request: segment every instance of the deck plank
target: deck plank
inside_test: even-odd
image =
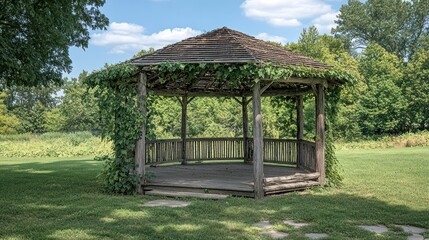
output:
[[[150,167],[146,171],[153,173],[154,177],[147,182],[146,186],[161,186],[168,187],[191,188],[205,189],[228,190],[244,192],[253,192],[253,167],[251,164],[235,163],[208,163],[206,164],[200,164],[178,165]],[[274,165],[264,165],[264,173],[265,177],[284,177],[291,176],[295,174],[303,174],[307,173],[306,171],[301,169],[290,167]]]

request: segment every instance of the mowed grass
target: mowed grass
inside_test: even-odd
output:
[[[269,198],[259,201],[243,198],[229,198],[221,201],[186,199],[192,202],[191,206],[184,208],[149,208],[142,206],[146,201],[160,199],[156,197],[126,196],[115,196],[102,193],[96,179],[102,163],[83,158],[77,159],[60,159],[56,158],[34,159],[0,159],[0,239],[269,239],[259,235],[260,230],[251,225],[262,220],[267,220],[275,224],[275,229],[290,233],[288,239],[304,239],[304,233],[323,232],[330,235],[329,239],[406,239],[407,235],[393,224],[408,224],[429,229],[429,147],[392,149],[339,151],[338,156],[344,167],[345,183],[339,188],[319,189]],[[360,224],[383,224],[392,229],[389,233],[378,235],[367,232],[356,226]],[[309,222],[310,225],[300,229],[293,229],[281,223],[286,219]]]

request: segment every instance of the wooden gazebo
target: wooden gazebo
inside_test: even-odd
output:
[[[253,84],[232,87],[214,77],[213,73],[208,73],[191,83],[182,79],[168,80],[161,81],[154,67],[166,63],[203,64],[229,64],[254,63],[258,64],[273,63],[279,66],[302,66],[319,70],[329,70],[326,65],[234,30],[224,27],[168,46],[153,53],[131,60],[133,64],[141,67],[139,86],[139,98],[146,99],[148,88],[156,95],[177,97],[182,107],[181,130],[181,138],[177,139],[146,141],[146,128],[142,125],[142,136],[136,146],[136,167],[143,180],[139,190],[142,194],[165,195],[186,195],[191,192],[205,194],[224,194],[262,198],[263,196],[297,190],[323,184],[325,180],[325,166],[324,147],[325,143],[324,110],[324,92],[327,87],[342,83],[331,79],[307,78],[292,77],[278,80],[264,79]],[[187,138],[186,125],[188,104],[196,97],[232,97],[241,105],[243,118],[243,138]],[[297,125],[297,139],[263,139],[261,105],[262,96],[292,96],[296,97]],[[303,139],[303,95],[315,93],[316,105],[316,142],[310,142]],[[248,115],[248,105],[251,101],[253,108],[253,136],[249,136]],[[141,105],[142,114],[146,113],[145,105]],[[153,173],[151,178],[146,176],[149,171]],[[163,164],[177,162],[182,164]]]

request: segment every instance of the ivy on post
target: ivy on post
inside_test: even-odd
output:
[[[137,141],[135,153],[135,162],[136,172],[139,179],[140,180],[136,187],[136,192],[141,194],[145,194],[142,187],[142,184],[144,184],[145,178],[145,160],[146,152],[145,154],[146,136],[146,120],[141,124],[141,135],[139,140]],[[146,86],[147,78],[146,73],[142,72],[139,77],[137,106],[138,106],[140,112],[144,119],[146,119],[147,112],[146,104],[147,100],[147,91]]]

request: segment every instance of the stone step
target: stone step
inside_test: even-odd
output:
[[[154,190],[150,190],[152,191],[146,191],[144,195],[162,196],[175,197],[189,197],[205,199],[210,199],[219,200],[224,199],[228,197],[228,195],[218,194],[197,193],[195,192],[186,192],[170,191]]]

